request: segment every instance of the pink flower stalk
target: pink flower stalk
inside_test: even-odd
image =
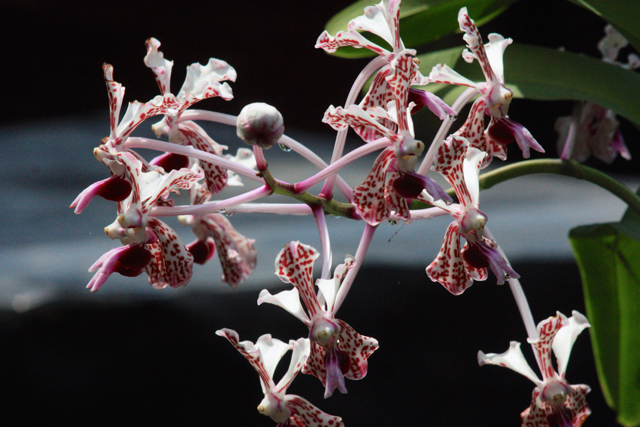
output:
[[[309,359],[303,369],[304,373],[315,375],[325,386],[325,398],[331,396],[336,388],[343,393],[347,392],[343,378],[361,379],[367,374],[368,358],[379,347],[376,339],[361,335],[345,322],[334,317],[336,297],[342,280],[355,261],[347,255],[344,263],[335,268],[333,279],[315,281],[320,293],[316,294],[313,282],[313,266],[319,254],[313,247],[297,242],[290,242],[281,250],[276,259],[276,273],[284,282],[293,284],[294,288],[272,296],[266,288],[259,295],[258,304],[270,303],[281,307],[303,322],[309,329],[309,337],[312,341]],[[307,312],[299,301],[301,297]]]
[[[453,188],[460,203],[448,205],[429,198],[423,192],[418,199],[434,205],[450,213],[455,219],[447,228],[442,246],[436,258],[426,269],[427,274],[431,280],[439,282],[454,295],[460,295],[476,281],[486,280],[488,276],[487,267],[496,275],[498,284],[503,284],[507,277],[520,277],[509,265],[496,249],[496,243],[482,234],[488,217],[479,210],[479,186],[478,175],[486,154],[474,147],[463,137],[453,134],[438,147],[433,167],[436,171],[440,172]],[[461,237],[466,239],[466,244],[461,248]]]
[[[465,7],[459,11],[458,18],[460,29],[466,33],[463,37],[468,46],[462,55],[463,59],[471,64],[475,58],[479,63],[485,77],[485,82],[475,83],[461,75],[446,65],[439,64],[433,68],[428,78],[421,83],[427,82],[460,85],[471,87],[476,89],[484,99],[487,107],[484,111],[492,118],[486,131],[486,136],[493,144],[507,145],[515,140],[522,152],[524,158],[529,158],[531,148],[539,152],[545,152],[526,128],[508,118],[508,109],[513,96],[512,91],[505,86],[503,70],[503,52],[512,41],[494,33],[488,35],[489,43],[483,44],[481,36],[474,22],[469,16]]]
[[[572,317],[568,319],[560,313],[539,323],[537,328],[539,337],[536,341],[529,341],[534,350],[540,371],[542,375],[542,381],[531,369],[521,351],[519,342],[512,341],[508,350],[500,354],[485,354],[479,350],[478,361],[480,365],[489,364],[507,367],[530,379],[536,386],[533,392],[531,406],[521,413],[522,427],[580,427],[591,412],[586,402],[586,395],[591,389],[586,385],[570,385],[565,378],[566,369],[573,344],[581,331],[590,326],[586,318],[576,311],[572,311]],[[557,372],[553,367],[551,356],[552,349],[557,361]]]
[[[309,340],[301,338],[296,341],[291,340],[288,344],[273,338],[268,334],[260,336],[255,344],[249,341],[239,342],[238,334],[234,331],[229,329],[222,329],[215,332],[216,334],[225,338],[242,354],[258,373],[262,390],[265,396],[258,407],[258,411],[278,423],[276,427],[345,427],[341,418],[324,413],[305,399],[299,396],[286,394],[287,389],[305,364],[309,356],[310,350]],[[277,385],[272,378],[278,363],[288,350],[292,350],[291,362],[287,371]]]
[[[584,162],[592,154],[597,158],[610,165],[619,153],[626,160],[631,160],[631,155],[618,128],[619,124],[615,112],[590,102],[576,102],[571,116],[559,117],[555,124],[555,129],[558,134],[557,149],[562,160],[574,160],[578,162]],[[606,36],[599,42],[598,47],[602,55],[602,60],[629,70],[640,68],[640,58],[634,54],[629,54],[627,64],[617,61],[619,51],[628,45],[628,41],[611,25],[606,25],[605,30]]]

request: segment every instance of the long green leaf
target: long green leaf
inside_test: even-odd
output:
[[[592,326],[591,336],[600,384],[608,404],[618,412],[618,421],[623,425],[628,427],[640,425],[640,216],[629,209],[622,222],[579,227],[570,231],[570,242],[580,270],[585,298],[588,318]]]
[[[524,44],[513,44],[506,49],[504,56],[505,79],[508,87],[513,90],[515,97],[539,100],[580,100],[589,101],[613,110],[636,124],[640,124],[640,74],[587,56]],[[418,56],[420,57],[422,73],[426,75],[435,64],[444,62],[464,76],[474,81],[484,81],[483,75],[477,62],[469,64],[459,58],[463,48],[459,47]],[[425,87],[439,95],[450,105],[464,88],[454,89],[438,85]]]
[[[568,0],[573,3],[581,6],[600,16],[619,30],[636,50],[640,51],[640,25],[637,24],[640,22],[640,1],[636,0]]]
[[[479,27],[497,16],[518,0],[403,0],[400,16],[400,29],[402,38],[406,47],[413,47],[439,39],[446,35],[459,31],[457,17],[459,9],[466,6]],[[375,4],[377,0],[361,0],[346,8],[333,17],[326,25],[326,29],[331,35],[335,35],[338,31],[346,31],[349,21],[363,14],[364,8]],[[347,58],[360,58],[373,56],[375,54],[369,50],[344,47],[337,50],[334,55]],[[384,46],[387,44],[374,36],[371,40]],[[365,37],[370,37],[369,33],[364,32]]]

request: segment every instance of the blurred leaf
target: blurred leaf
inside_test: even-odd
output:
[[[623,34],[634,48],[640,52],[640,27],[638,24],[640,21],[640,1],[636,0],[568,0],[573,3],[581,6],[591,11],[610,23]]]
[[[513,44],[506,49],[504,56],[505,79],[508,87],[513,90],[515,97],[539,100],[578,100],[589,101],[613,110],[636,124],[640,124],[640,74],[587,56],[541,47],[523,44]],[[476,82],[485,81],[480,68],[476,62],[469,64],[459,57],[464,47],[459,47],[417,56],[421,62],[421,70],[426,76],[435,64],[444,62],[464,76]],[[450,105],[465,88],[453,89],[444,85],[435,85],[425,87],[438,95]]]
[[[618,414],[618,420],[622,425],[630,427],[640,425],[640,215],[629,209],[620,223],[603,224],[579,227],[571,230],[569,239],[581,273],[588,318],[592,326],[591,335],[599,379],[606,401]]]
[[[471,16],[479,27],[499,15],[511,5],[520,0],[403,0],[400,15],[400,30],[402,39],[406,47],[414,47],[429,42],[437,40],[446,35],[460,30],[457,18],[459,10],[463,7],[467,7]],[[338,31],[346,31],[349,21],[364,14],[364,8],[380,2],[375,0],[361,0],[346,8],[330,19],[325,28],[331,35],[335,35]],[[366,49],[358,49],[350,47],[344,47],[337,50],[334,55],[347,58],[361,58],[374,56],[374,53]],[[365,36],[374,42],[386,47],[387,43],[365,31]]]

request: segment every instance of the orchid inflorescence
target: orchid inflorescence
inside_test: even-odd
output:
[[[158,39],[147,39],[144,63],[153,73],[162,93],[146,103],[132,102],[120,119],[125,88],[114,80],[112,65],[102,66],[110,104],[110,133],[94,151],[96,159],[108,167],[111,176],[86,188],[70,206],[80,214],[96,194],[117,204],[117,219],[104,230],[111,239],[118,238],[123,245],[102,255],[88,271],[97,271],[86,287],[96,292],[114,272],[128,277],[147,273],[149,284],[156,288],[187,286],[192,276],[193,263],[205,264],[217,253],[223,272],[222,280],[233,288],[249,278],[256,266],[255,241],[237,232],[225,212],[242,211],[313,215],[321,237],[321,251],[299,241],[285,242],[275,261],[275,274],[292,288],[273,295],[266,289],[259,293],[258,302],[278,305],[308,326],[310,336],[285,343],[265,334],[254,343],[240,340],[236,332],[227,328],[216,331],[241,353],[258,372],[264,397],[257,409],[281,426],[343,426],[342,418],[326,414],[301,397],[285,393],[299,372],[316,376],[325,387],[325,399],[336,390],[347,393],[346,379],[358,380],[366,377],[369,358],[378,347],[378,340],[360,334],[336,316],[357,276],[378,224],[388,221],[411,222],[448,214],[452,217],[439,252],[425,270],[429,278],[459,296],[475,282],[488,280],[490,270],[498,284],[508,283],[516,298],[543,380],[528,366],[517,341],[504,354],[478,354],[479,363],[510,367],[535,383],[531,404],[521,415],[523,426],[580,426],[590,412],[585,399],[589,386],[569,384],[564,376],[570,352],[577,335],[590,324],[578,311],[568,319],[560,313],[535,325],[516,272],[487,228],[488,218],[479,208],[479,173],[496,158],[506,160],[508,145],[515,141],[524,158],[544,150],[525,127],[509,118],[508,111],[514,93],[506,86],[502,55],[512,40],[490,33],[486,45],[465,7],[459,11],[458,20],[467,47],[462,56],[465,61],[478,63],[486,80],[473,82],[444,64],[435,65],[427,77],[421,73],[415,50],[404,47],[399,28],[400,0],[384,0],[350,22],[346,31],[331,35],[324,31],[315,46],[330,53],[343,46],[368,49],[378,55],[358,78],[344,106],[329,106],[322,120],[338,132],[330,165],[284,133],[283,117],[274,107],[260,102],[245,106],[237,117],[190,108],[197,102],[214,97],[232,101],[236,70],[224,61],[211,58],[206,65],[190,65],[182,88],[174,96],[170,81],[173,62],[164,58]],[[354,256],[349,255],[332,271],[332,255],[325,217],[326,213],[364,221],[364,231]],[[263,151],[279,144],[299,153],[321,170],[304,181],[292,184],[276,179],[269,168]],[[238,137],[252,148],[239,148],[233,157],[195,122],[201,120],[235,126]],[[443,122],[437,138],[428,146],[416,136],[411,116],[424,105]],[[364,181],[353,189],[336,174],[357,158],[380,151]],[[468,86],[453,108],[421,87],[434,83]],[[187,245],[160,217],[175,216],[194,231],[196,240]],[[131,136],[138,126],[157,115],[161,118],[151,128],[158,138],[166,134],[168,142]],[[227,199],[217,198],[227,187],[242,185],[242,179],[256,181],[260,187]],[[463,106],[477,96],[467,118],[458,130],[444,137]],[[279,360],[292,349],[290,367],[277,385],[272,378]],[[289,196],[303,203],[295,204],[251,203],[274,193]],[[352,128],[366,144],[344,155],[347,129]],[[426,174],[437,171],[454,189],[448,193]],[[174,206],[173,194],[188,190],[190,206]],[[153,149],[164,153],[148,162],[135,148]],[[362,36],[362,30],[380,37],[389,45],[385,48]],[[359,103],[355,98],[369,77],[372,83]],[[314,262],[322,255],[321,275],[314,279]],[[325,185],[317,196],[307,191],[321,181]],[[336,187],[347,201],[335,201],[333,194]],[[552,365],[551,349],[557,358],[557,370]]]

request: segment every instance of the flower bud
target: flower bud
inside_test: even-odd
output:
[[[238,116],[236,124],[237,130],[237,136],[249,145],[256,145],[264,149],[270,148],[278,142],[284,132],[284,127],[282,115],[276,108],[265,103],[253,103],[244,107]]]

